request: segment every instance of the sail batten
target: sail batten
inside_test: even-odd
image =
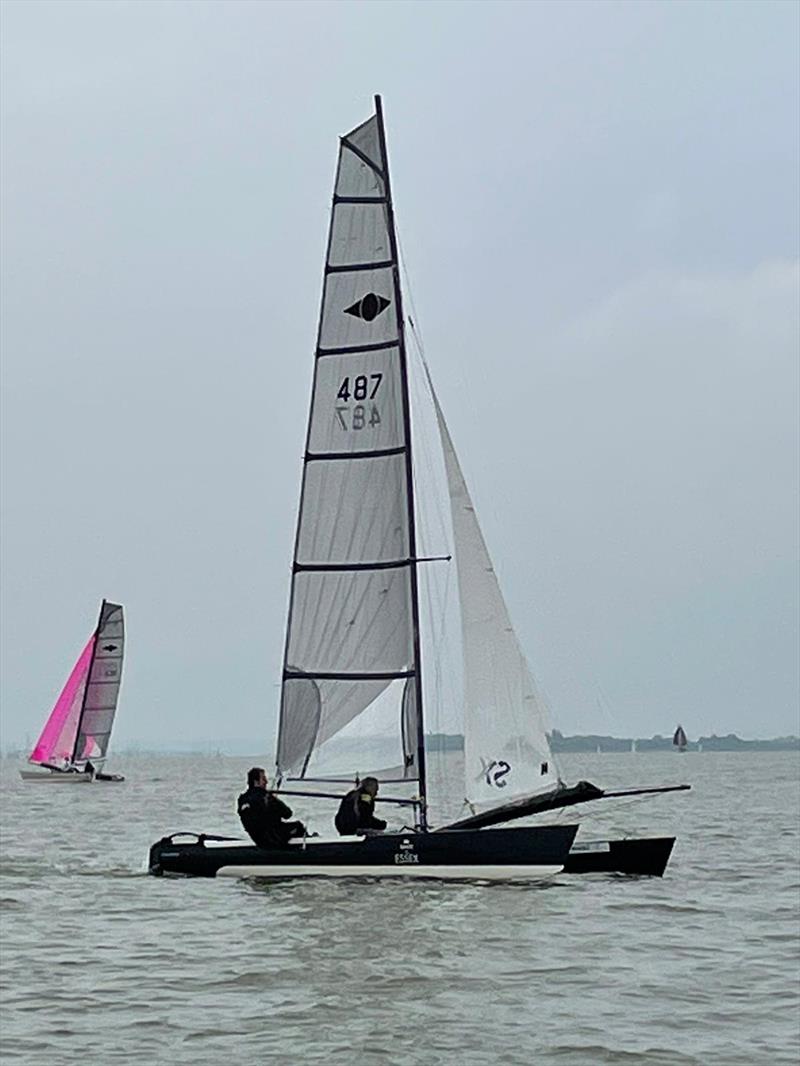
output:
[[[354,345],[335,348],[317,348],[317,358],[329,356],[340,355],[357,354],[375,351],[382,351],[397,347],[397,341],[393,340],[370,344]]]
[[[400,678],[407,678],[415,676],[415,671],[411,670],[390,672],[330,672],[293,670],[287,667],[284,671],[284,678],[288,680],[295,678],[307,678],[329,680],[356,680],[360,681],[379,680],[392,680]]]
[[[383,260],[374,262],[360,263],[352,263],[334,264],[328,265],[325,269],[326,274],[345,273],[353,271],[375,271],[393,267],[395,263],[391,260]]]

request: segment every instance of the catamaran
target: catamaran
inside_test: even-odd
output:
[[[123,781],[122,775],[105,774],[103,770],[118,702],[124,654],[124,619],[123,606],[103,600],[97,625],[74,666],[28,759],[37,770],[20,770],[21,777],[27,782],[47,782],[64,784]]]
[[[378,835],[336,838],[304,837],[274,851],[210,834],[171,834],[151,846],[149,868],[155,874],[276,877],[353,875],[492,879],[548,877],[568,866],[578,825],[497,826],[533,813],[611,795],[585,782],[568,789],[560,779],[527,663],[516,638],[440,406],[428,378],[449,489],[453,550],[432,555],[419,551],[419,496],[424,464],[415,465],[416,443],[412,426],[406,325],[381,100],[376,96],[376,114],[341,139],[331,215],[291,580],[274,780],[281,794],[332,800],[367,776],[379,779],[382,812],[389,804],[407,823]],[[450,566],[453,556],[458,573],[464,678],[463,709],[464,760],[458,782],[437,744],[423,677],[420,599],[428,568]],[[611,847],[583,853],[578,868],[609,869]],[[460,812],[446,814],[453,793],[465,797]]]

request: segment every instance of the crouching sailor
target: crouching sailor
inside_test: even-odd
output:
[[[366,776],[359,787],[352,790],[342,799],[335,818],[335,827],[341,835],[349,835],[363,833],[367,830],[385,830],[388,823],[374,816],[374,805],[379,786],[378,779]]]
[[[292,810],[273,794],[267,791],[268,780],[264,768],[254,767],[248,771],[247,778],[248,789],[238,797],[237,808],[240,819],[245,830],[257,846],[264,848],[284,847],[292,837],[301,837],[308,834],[301,821],[287,821],[292,815]]]

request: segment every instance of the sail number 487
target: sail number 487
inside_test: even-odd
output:
[[[351,380],[349,376],[344,378],[337,393],[337,399],[347,404],[352,399],[356,401],[372,400],[376,397],[384,375],[380,373],[368,375],[357,375]],[[336,405],[336,414],[338,422],[343,430],[361,430],[367,426],[374,427],[380,424],[381,420],[377,406],[373,403],[367,407],[360,401],[353,407]]]

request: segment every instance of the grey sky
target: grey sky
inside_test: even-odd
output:
[[[562,731],[668,732],[680,719],[690,735],[731,729],[751,737],[798,731],[798,5],[791,3],[70,3],[2,5],[2,373],[2,735],[4,746],[35,737],[106,596],[127,605],[128,659],[115,745],[269,736],[274,728],[292,541],[337,137],[371,114],[373,92],[384,93],[398,220],[429,361],[523,643]]]

